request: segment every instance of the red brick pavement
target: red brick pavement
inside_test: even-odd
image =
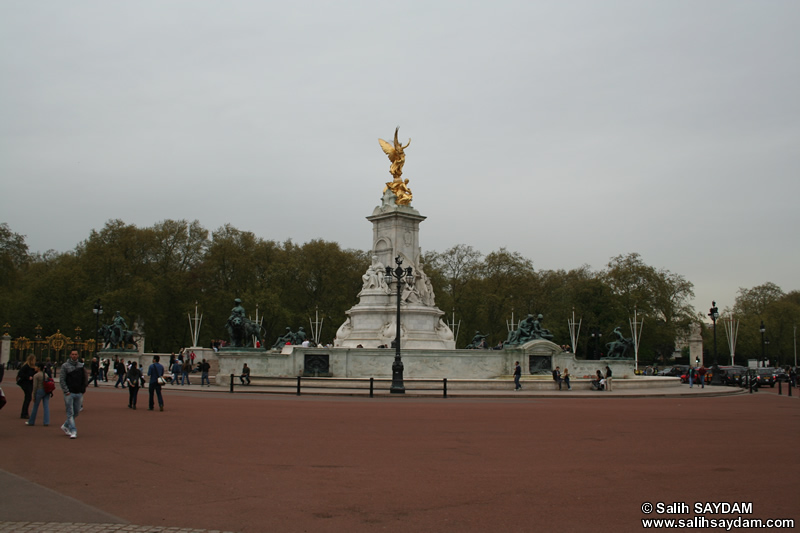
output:
[[[718,398],[518,398],[501,399],[333,398],[279,396],[166,390],[166,411],[147,411],[145,390],[136,411],[127,409],[127,392],[102,387],[87,392],[85,410],[78,419],[78,439],[70,440],[59,430],[65,412],[60,391],[53,397],[51,427],[26,427],[18,417],[21,392],[6,380],[3,386],[11,401],[0,413],[0,468],[135,524],[250,532],[273,531],[639,531],[643,502],[753,502],[753,518],[800,518],[798,499],[800,420],[799,399],[762,393]],[[66,505],[62,521],[72,521]]]

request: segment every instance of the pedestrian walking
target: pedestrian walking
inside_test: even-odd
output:
[[[33,396],[33,379],[36,372],[36,357],[32,354],[27,357],[26,361],[18,371],[16,381],[17,385],[23,390],[24,396],[20,418],[27,419],[30,417],[29,408]]]
[[[153,363],[149,366],[147,374],[149,378],[149,410],[154,410],[154,394],[157,395],[160,411],[164,411],[164,404],[162,395],[161,384],[158,378],[163,378],[164,372],[164,367],[159,363],[160,358],[157,354],[153,358]]]
[[[175,359],[171,366],[172,380],[172,385],[179,385],[182,372],[182,361],[179,359]]]
[[[78,361],[78,351],[73,349],[70,354],[70,359],[65,362],[61,367],[60,374],[60,385],[64,396],[66,412],[66,421],[60,428],[72,439],[77,438],[77,430],[75,420],[78,416],[82,407],[83,397],[88,383],[88,379],[82,362]]]
[[[192,371],[192,366],[193,366],[191,362],[187,360],[184,363],[182,367],[182,374],[181,385],[191,385],[190,380],[190,374]]]
[[[127,370],[124,363],[124,359],[119,359],[115,364],[115,369],[117,376],[117,380],[115,384],[115,388],[121,387],[124,388],[124,383]]]
[[[516,361],[515,364],[514,375],[515,391],[521,390],[520,377],[521,379],[521,367],[519,361]]]
[[[98,380],[100,372],[100,365],[98,361],[97,357],[93,357],[92,362],[90,368],[90,374],[89,385],[93,382],[95,387],[98,387]]]
[[[132,409],[136,410],[137,400],[139,389],[141,376],[141,372],[138,368],[136,362],[132,362],[126,377],[129,393],[129,402],[128,407]]]
[[[605,390],[607,391],[611,391],[612,389],[612,371],[608,365],[604,368],[606,369],[605,380]]]
[[[37,371],[33,378],[33,393],[34,399],[33,407],[28,420],[24,423],[29,426],[34,426],[36,420],[38,409],[41,402],[42,405],[43,417],[42,421],[44,426],[49,426],[50,421],[49,400],[51,393],[45,390],[44,384],[46,379],[49,379],[44,370],[44,363],[38,362],[35,366]]]

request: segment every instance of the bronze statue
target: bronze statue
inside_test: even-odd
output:
[[[543,315],[539,314],[537,318],[533,324],[533,339],[543,339],[547,340],[552,341],[553,337],[552,333],[547,329],[541,327],[541,323],[543,319]]]
[[[401,179],[405,158],[404,149],[410,145],[410,139],[404,147],[398,140],[398,133],[399,127],[397,127],[395,132],[393,145],[384,140],[379,138],[379,142],[383,151],[387,154],[391,162],[390,173],[393,177],[392,182],[387,182],[383,192],[385,193],[387,189],[392,191],[396,197],[395,203],[398,205],[410,205],[412,198],[412,193],[408,186],[409,179]]]
[[[606,345],[608,350],[607,358],[618,359],[624,358],[629,349],[631,349],[633,345],[633,340],[630,338],[625,338],[620,331],[620,327],[616,327],[612,332],[616,339]]]
[[[112,349],[119,348],[125,349],[129,345],[133,345],[138,351],[138,344],[134,337],[134,332],[127,329],[127,324],[118,310],[110,325],[101,325],[97,334],[103,337],[103,348],[108,348]]]
[[[284,345],[288,344],[295,344],[295,334],[291,331],[291,327],[286,326],[284,335],[278,337],[272,347],[274,349],[281,350]]]
[[[245,317],[245,311],[241,299],[236,298],[232,309],[225,326],[230,336],[230,345],[233,347],[241,347],[254,346],[253,338],[263,345],[262,327],[255,322]]]
[[[518,329],[510,333],[508,339],[503,343],[506,345],[522,345],[532,340],[541,339],[552,341],[553,337],[552,333],[548,330],[540,326],[544,316],[540,314],[535,318],[531,313],[527,317],[518,324]]]
[[[488,349],[488,345],[486,339],[489,335],[481,334],[479,330],[476,330],[475,334],[470,344],[466,345],[466,349]]]

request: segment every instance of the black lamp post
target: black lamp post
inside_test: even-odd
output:
[[[712,378],[711,385],[721,385],[722,383],[718,362],[716,330],[716,321],[719,317],[719,313],[715,301],[712,301],[712,307],[710,308],[708,316],[712,319],[713,325],[714,353],[713,351],[714,358],[714,362],[712,370]]]
[[[396,323],[395,358],[392,368],[392,383],[390,388],[390,392],[403,394],[405,391],[403,380],[403,364],[401,358],[401,336],[400,309],[402,290],[402,286],[401,281],[405,280],[406,283],[410,285],[414,283],[414,275],[410,266],[405,269],[401,268],[402,262],[400,256],[397,256],[395,260],[397,266],[393,271],[390,265],[386,267],[385,280],[389,286],[395,278],[397,281],[397,300]]]
[[[600,331],[599,327],[590,328],[590,336],[594,341],[594,353],[593,359],[599,359],[599,351],[598,349],[599,345],[601,336],[602,338],[602,334]]]
[[[93,311],[96,316],[96,324],[95,347],[95,356],[97,356],[99,339],[99,322],[100,316],[103,312],[103,308],[101,304],[100,299],[98,298],[94,307]]]
[[[761,361],[762,359],[762,366],[764,366],[765,356],[765,337],[764,339],[765,331],[765,326],[763,321],[762,319],[760,326],[762,354]]]

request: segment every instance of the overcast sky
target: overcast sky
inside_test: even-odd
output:
[[[69,251],[112,218],[145,227],[166,219],[196,219],[210,231],[228,223],[266,239],[302,243],[318,238],[365,251],[372,246],[371,213],[389,176],[389,162],[376,139],[390,139],[399,124],[401,141],[412,140],[403,174],[414,194],[413,206],[428,219],[419,228],[423,252],[468,244],[485,254],[504,247],[530,258],[537,269],[603,268],[612,256],[638,252],[647,264],[681,274],[694,284],[697,309],[706,312],[715,298],[721,309],[733,305],[737,291],[772,281],[787,291],[799,289],[800,101],[800,2],[773,0],[435,1],[376,2],[372,1],[7,1],[0,3],[0,220],[25,237],[31,251]]]

